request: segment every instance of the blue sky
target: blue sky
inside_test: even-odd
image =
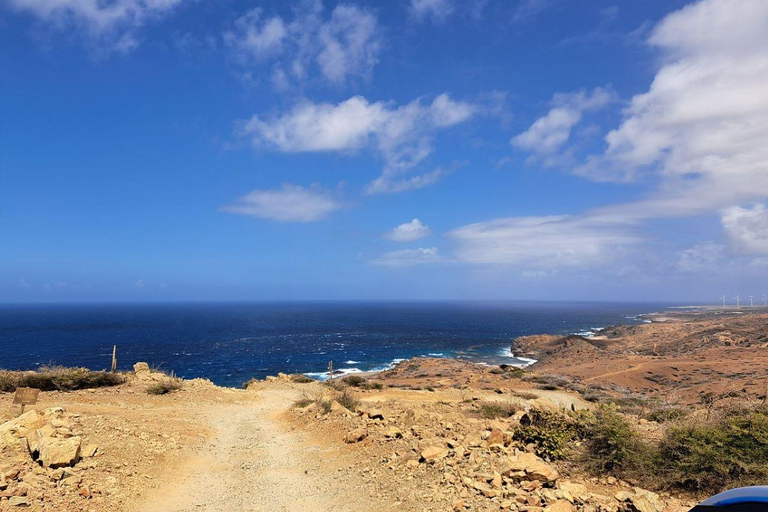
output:
[[[404,299],[537,299],[717,301],[722,294],[762,297],[768,288],[768,3],[761,0],[639,1],[495,0],[283,1],[135,0],[0,0],[0,85],[0,301]]]

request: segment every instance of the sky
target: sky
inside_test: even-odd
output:
[[[245,1],[233,0],[0,0],[0,302],[178,301],[187,300],[570,300],[720,302],[722,296],[761,303],[768,286],[768,8],[766,0],[349,0]]]

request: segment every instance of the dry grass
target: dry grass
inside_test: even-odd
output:
[[[183,388],[183,381],[180,379],[168,377],[149,386],[146,390],[147,393],[151,395],[165,395],[179,390]]]
[[[45,391],[71,391],[75,390],[114,386],[125,383],[125,377],[118,373],[97,372],[84,368],[72,368],[60,366],[41,367],[38,371],[30,372],[6,371],[0,370],[0,392],[13,392],[20,387],[26,387],[38,389]]]

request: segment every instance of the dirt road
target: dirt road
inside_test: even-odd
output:
[[[338,469],[343,463],[339,458],[339,454],[323,450],[279,418],[299,395],[298,391],[287,389],[266,389],[259,392],[260,400],[245,404],[227,404],[201,411],[201,421],[214,431],[209,443],[193,458],[181,464],[177,472],[153,492],[149,500],[136,506],[135,511],[151,512],[290,511],[359,511],[381,508],[359,483],[340,477]]]

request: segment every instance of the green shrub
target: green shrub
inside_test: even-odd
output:
[[[642,441],[627,419],[612,406],[600,406],[591,414],[582,417],[582,426],[585,449],[584,456],[587,467],[598,474],[614,473],[620,476],[639,478],[643,478],[651,460],[651,448]]]
[[[183,383],[181,379],[172,378],[168,377],[151,385],[145,391],[151,395],[165,395],[182,389]]]
[[[521,421],[521,425],[514,434],[514,438],[525,444],[533,444],[536,455],[553,460],[564,458],[567,454],[567,449],[570,442],[580,436],[581,428],[578,422],[571,416],[561,412],[549,412],[532,409]]]
[[[743,409],[733,410],[715,420],[707,422],[695,421],[670,428],[658,448],[656,459],[656,469],[663,475],[667,487],[698,491],[717,492],[728,487],[764,484],[768,477],[768,408],[761,407],[754,409]]]
[[[342,379],[343,382],[348,385],[354,387],[363,387],[367,384],[367,380],[365,378],[355,375],[351,375]]]
[[[114,386],[125,383],[125,378],[122,374],[92,371],[86,368],[54,366],[42,367],[37,372],[26,372],[0,371],[0,392],[13,392],[20,387],[26,387],[38,389],[42,391],[69,391]]]

